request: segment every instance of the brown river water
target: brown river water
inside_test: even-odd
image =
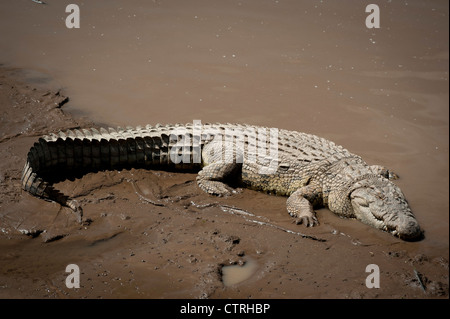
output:
[[[414,250],[448,257],[449,227],[449,88],[448,1],[344,1],[244,0],[222,1],[213,0],[165,1],[112,0],[78,1],[80,12],[80,28],[68,29],[65,24],[67,5],[73,1],[48,1],[44,4],[22,1],[0,1],[0,64],[26,70],[27,81],[39,87],[60,88],[71,99],[64,107],[66,112],[102,125],[119,126],[200,121],[205,122],[239,122],[307,132],[329,139],[363,157],[368,163],[387,166],[401,177],[396,182],[405,194],[415,215],[426,232],[426,238],[415,246]],[[380,28],[367,29],[365,7],[370,3],[378,3],[380,10]]]

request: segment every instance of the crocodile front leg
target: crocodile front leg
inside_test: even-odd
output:
[[[197,180],[198,186],[204,191],[209,194],[213,195],[222,196],[229,195],[236,192],[234,189],[224,183],[225,180],[231,177],[237,176],[238,171],[242,169],[242,164],[234,163],[230,163],[226,164],[222,163],[213,163],[206,166],[198,173]]]
[[[303,224],[308,227],[312,227],[318,225],[319,223],[313,208],[314,205],[317,205],[322,202],[322,191],[320,187],[313,185],[308,185],[300,188],[290,195],[286,203],[289,214],[296,219],[296,224]]]

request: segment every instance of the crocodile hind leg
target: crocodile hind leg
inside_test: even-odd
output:
[[[313,209],[313,206],[319,204],[322,199],[322,194],[320,188],[312,185],[307,185],[297,190],[291,194],[286,203],[289,214],[297,220],[294,221],[298,224],[303,224],[308,227],[312,227],[319,224],[316,214]]]
[[[213,195],[222,196],[229,195],[236,192],[234,189],[224,183],[225,180],[234,176],[242,168],[242,164],[232,163],[225,164],[223,163],[213,163],[206,166],[198,173],[197,180],[198,186],[204,191],[209,194]]]

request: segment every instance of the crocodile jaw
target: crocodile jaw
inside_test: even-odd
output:
[[[366,224],[371,226],[388,232],[395,236],[407,241],[420,240],[423,236],[423,232],[411,211],[398,186],[387,180],[382,183],[372,184],[369,188],[365,185],[355,189],[350,193],[350,198],[353,209],[354,217]]]

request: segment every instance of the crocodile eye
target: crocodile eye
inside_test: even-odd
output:
[[[282,163],[280,164],[279,165],[279,169],[283,171],[287,171],[290,167],[289,163]]]

